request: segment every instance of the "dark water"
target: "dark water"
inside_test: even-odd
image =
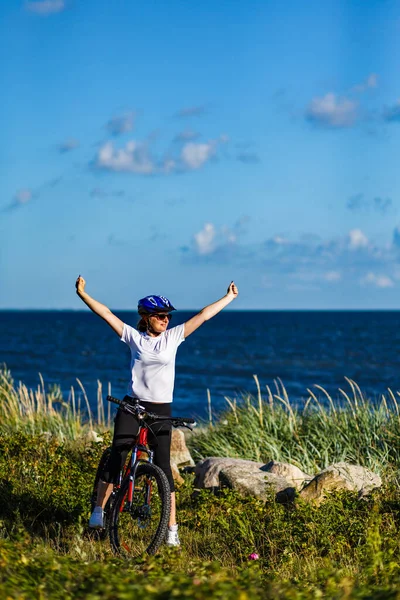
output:
[[[400,312],[301,311],[241,312],[225,311],[204,325],[184,342],[178,350],[174,402],[175,414],[205,416],[207,404],[207,388],[210,388],[213,410],[226,407],[225,395],[232,397],[244,390],[257,393],[252,373],[257,374],[263,389],[277,378],[282,380],[292,401],[301,402],[307,395],[306,388],[316,384],[323,385],[336,399],[339,387],[347,386],[344,376],[354,379],[369,396],[375,398],[387,388],[399,389]],[[5,362],[11,370],[15,380],[21,380],[30,387],[37,387],[41,372],[46,384],[59,384],[66,395],[72,385],[78,392],[77,377],[81,380],[86,389],[91,403],[96,404],[97,379],[101,380],[104,386],[111,381],[113,395],[121,396],[125,393],[129,376],[129,350],[103,321],[87,311],[0,311],[0,363]],[[118,312],[120,318],[129,324],[136,325],[136,313]],[[185,321],[192,314],[181,312],[174,316],[173,325]]]

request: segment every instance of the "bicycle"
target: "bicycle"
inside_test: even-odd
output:
[[[138,433],[130,451],[129,458],[111,495],[104,509],[105,527],[102,534],[103,538],[108,532],[112,549],[117,554],[138,555],[143,553],[154,554],[163,542],[166,537],[170,512],[170,487],[166,476],[162,470],[153,463],[154,452],[147,445],[148,431],[155,422],[168,421],[175,427],[181,426],[190,429],[195,420],[189,418],[160,416],[145,410],[140,404],[139,399],[126,397],[122,400],[107,395],[107,400],[118,405],[125,411],[134,415],[139,424]],[[97,470],[92,498],[92,509],[96,503],[97,485],[102,471],[111,449],[105,449]]]

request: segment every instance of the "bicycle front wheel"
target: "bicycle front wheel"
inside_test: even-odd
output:
[[[165,474],[159,467],[150,463],[143,463],[138,466],[133,484],[133,498],[131,507],[127,500],[130,480],[128,476],[123,482],[112,505],[109,530],[111,546],[114,552],[130,556],[137,556],[145,553],[154,554],[165,539],[167,532],[170,510],[171,494],[169,484]]]

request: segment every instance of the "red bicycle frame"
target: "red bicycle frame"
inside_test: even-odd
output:
[[[127,493],[124,502],[121,503],[120,512],[122,512],[127,502],[129,503],[129,507],[131,507],[133,499],[133,483],[137,466],[143,454],[147,454],[150,463],[153,463],[153,452],[147,448],[148,434],[148,429],[144,426],[140,426],[137,438],[134,446],[132,452],[130,464],[126,469],[123,479],[124,478],[129,475],[129,484]],[[151,490],[151,483],[147,490],[147,504],[150,500]]]

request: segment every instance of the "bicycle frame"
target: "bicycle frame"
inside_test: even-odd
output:
[[[137,436],[131,452],[130,464],[121,475],[118,488],[129,476],[129,483],[126,495],[120,505],[120,512],[132,509],[134,484],[137,469],[140,463],[145,461],[141,458],[142,454],[146,454],[148,458],[147,462],[153,463],[154,452],[147,447],[149,425],[143,419],[143,415],[149,416],[156,421],[171,421],[172,425],[178,423],[190,429],[188,423],[194,423],[194,419],[184,419],[180,417],[162,417],[153,413],[145,411],[139,404],[139,401],[136,397],[134,407],[131,403],[128,412],[135,415],[139,423],[139,428]],[[107,400],[127,409],[128,403],[123,400],[122,401],[111,396],[107,396]],[[146,498],[146,504],[149,508],[150,503],[151,489],[151,480],[147,481]]]
[[[140,463],[145,461],[140,457],[145,453],[148,457],[148,463],[153,463],[154,452],[147,447],[148,435],[148,427],[140,424],[138,433],[135,444],[132,449],[130,464],[121,480],[121,483],[128,475],[129,479],[129,483],[128,490],[125,502],[121,503],[120,513],[125,509],[131,510],[133,499],[133,493],[136,471]],[[151,488],[151,483],[150,481],[146,493],[146,503],[150,504]]]

